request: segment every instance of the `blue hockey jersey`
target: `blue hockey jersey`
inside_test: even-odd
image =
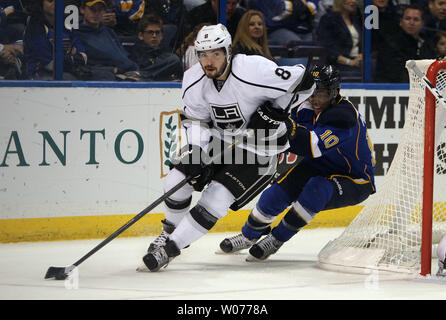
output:
[[[360,114],[351,102],[338,95],[334,101],[337,101],[317,116],[308,100],[291,111],[291,117],[299,128],[298,133],[294,138],[290,138],[290,151],[296,154],[304,156],[303,161],[316,168],[325,176],[333,176],[337,175],[349,177],[358,183],[365,183],[370,182],[375,190],[374,179],[374,173],[375,161],[373,155],[373,146],[367,132],[367,128]]]

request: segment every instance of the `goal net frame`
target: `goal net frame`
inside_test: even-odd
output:
[[[352,244],[357,242],[347,240],[354,232],[356,237],[361,237],[361,230],[356,220],[360,219],[361,214],[366,215],[365,210],[369,202],[365,201],[365,206],[358,215],[337,239],[329,242],[320,252],[318,257],[320,267],[327,269],[348,272],[362,272],[366,269],[373,269],[385,271],[417,273],[425,276],[431,273],[432,263],[434,195],[434,178],[436,146],[435,142],[436,128],[436,109],[442,108],[442,117],[446,106],[440,104],[432,93],[425,86],[424,101],[425,108],[424,117],[424,150],[423,161],[421,195],[419,195],[421,203],[420,223],[416,227],[417,237],[421,237],[421,243],[417,243],[411,250],[415,251],[414,256],[420,250],[420,257],[416,257],[416,267],[389,266],[388,261],[383,268],[379,262],[384,254],[382,247],[369,249],[368,246]],[[442,70],[444,72],[441,88],[437,88],[441,93],[446,87],[446,60],[422,60],[415,63],[424,63],[424,66],[430,64],[427,69],[426,76],[433,85],[437,87],[437,78]],[[412,103],[420,103],[411,101],[413,97],[411,93],[414,85],[418,86],[416,93],[420,91],[419,86],[425,83],[409,69],[411,81],[409,93],[409,109]],[[384,242],[396,235],[386,235],[379,239]],[[370,238],[365,242],[371,243],[376,240],[367,235],[363,235]],[[359,231],[350,232],[349,228],[358,228]],[[446,233],[446,223],[441,232]],[[379,198],[375,198],[374,203],[379,202]],[[404,162],[405,157],[397,159]],[[392,169],[393,161],[388,172]],[[385,175],[384,185],[388,174]],[[441,121],[442,128],[445,122]],[[397,149],[394,160],[398,153]]]

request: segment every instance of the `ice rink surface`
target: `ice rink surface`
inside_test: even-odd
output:
[[[231,255],[216,254],[220,241],[231,233],[209,233],[186,249],[165,268],[156,273],[139,273],[135,270],[153,237],[127,238],[116,238],[80,265],[68,281],[44,280],[44,276],[49,266],[65,267],[72,264],[101,242],[103,239],[71,241],[0,244],[0,300],[187,300],[333,300],[386,300],[390,299],[415,300],[444,300],[446,296],[446,281],[434,277],[425,279],[414,278],[406,274],[391,274],[377,271],[360,274],[341,273],[322,269],[317,264],[317,254],[326,243],[341,233],[343,229],[314,229],[302,231],[282,247],[278,253],[265,262],[258,263],[246,262],[247,252]],[[434,260],[433,274],[438,270]]]

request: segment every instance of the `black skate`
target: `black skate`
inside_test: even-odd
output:
[[[256,243],[250,248],[249,252],[250,256],[247,257],[246,261],[252,261],[265,260],[272,254],[276,253],[283,244],[284,243],[278,240],[270,233],[260,241]]]
[[[250,248],[252,245],[256,243],[258,239],[249,239],[245,237],[242,233],[241,233],[231,237],[227,238],[222,241],[219,246],[224,253],[234,253],[241,250]]]
[[[168,263],[172,260],[177,256],[180,255],[180,251],[174,242],[170,240],[167,240],[166,244],[157,248],[143,257],[143,261],[145,265],[151,272],[155,272],[159,271],[163,267],[167,267]]]
[[[162,228],[163,230],[161,234],[150,244],[147,250],[148,254],[152,252],[156,249],[160,247],[165,245],[169,235],[175,230],[175,226],[171,223],[164,219],[165,220],[161,220],[162,224]]]
[[[259,238],[251,239],[249,239],[246,237],[241,233],[231,237],[227,238],[222,241],[219,246],[221,250],[225,253],[234,253],[249,248],[259,240]],[[265,235],[270,233],[271,229],[269,226],[262,232],[261,236]]]

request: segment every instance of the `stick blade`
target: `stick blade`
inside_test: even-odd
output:
[[[71,271],[69,267],[68,268],[64,267],[49,267],[49,268],[46,273],[45,278],[46,279],[51,279],[53,278],[57,280],[64,280],[68,278],[69,274],[70,270]]]

